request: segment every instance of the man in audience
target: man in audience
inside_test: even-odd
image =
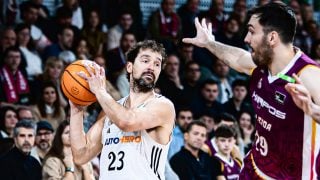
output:
[[[214,169],[211,157],[206,153],[201,150],[201,148],[204,143],[206,139],[206,127],[204,123],[200,121],[193,121],[188,125],[185,134],[184,132],[184,137],[185,143],[183,148],[170,159],[170,164],[172,168],[179,177],[182,180],[205,179],[214,179],[216,170]]]
[[[35,139],[36,130],[36,126],[33,121],[25,120],[20,120],[16,125],[14,132],[14,139],[15,147],[6,154],[0,158],[0,169],[1,179],[10,180],[15,180],[19,179],[28,180],[41,180],[41,166],[35,158],[30,155],[31,150],[34,145]]]
[[[32,149],[31,154],[32,156],[38,160],[41,165],[44,159],[44,158],[50,149],[51,147],[54,135],[54,130],[50,123],[44,120],[43,121],[39,121],[37,124],[37,130],[35,140],[35,147]]]

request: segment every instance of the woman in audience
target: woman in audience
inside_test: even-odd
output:
[[[32,87],[33,94],[37,94],[38,96],[41,92],[39,87],[42,87],[44,83],[50,82],[54,84],[57,88],[58,93],[58,97],[60,101],[60,105],[65,108],[68,104],[67,100],[64,96],[60,86],[60,80],[64,67],[64,63],[62,60],[55,57],[49,57],[47,60],[45,65],[43,74],[37,77],[36,86]]]
[[[253,140],[254,130],[255,130],[254,119],[253,115],[248,111],[242,111],[240,114],[238,122],[239,122],[240,132],[241,134],[240,141],[242,145],[243,149],[242,148],[243,154],[245,154],[251,149],[251,145]]]
[[[104,45],[106,39],[106,35],[102,32],[101,27],[100,17],[99,16],[98,11],[93,9],[93,10],[90,11],[85,19],[83,31],[82,29],[81,33],[82,37],[84,37],[87,41],[90,53],[91,54],[94,56],[101,55],[102,55],[103,51],[103,43]]]
[[[64,109],[61,105],[60,103],[60,99],[58,97],[57,87],[51,82],[48,82],[43,85],[41,93],[39,95],[39,99],[37,103],[33,108],[33,109],[35,113],[35,119],[38,120],[46,120],[56,129],[62,120],[63,121],[66,117],[66,115]]]
[[[0,139],[13,137],[13,131],[15,126],[18,121],[18,120],[17,116],[16,111],[13,107],[9,106],[5,106],[0,108]]]
[[[81,166],[76,166],[73,161],[73,158],[71,150],[69,133],[70,129],[69,122],[65,120],[66,121],[62,121],[57,129],[55,136],[53,140],[52,146],[45,158],[43,166],[43,179],[49,179],[82,180],[94,180],[93,170],[92,165],[90,162]]]
[[[38,53],[35,49],[35,47],[31,38],[30,29],[28,25],[23,23],[19,24],[15,27],[15,31],[17,35],[17,44],[23,55],[23,59],[24,57],[26,61],[26,71],[28,75],[28,79],[29,81],[33,81],[36,76],[42,73],[42,61]]]

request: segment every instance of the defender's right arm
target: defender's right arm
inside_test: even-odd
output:
[[[253,61],[250,53],[247,51],[240,48],[235,47],[231,46],[215,41],[215,37],[212,34],[212,26],[210,22],[207,26],[205,19],[202,19],[201,25],[198,19],[197,17],[195,20],[195,25],[197,30],[197,34],[196,37],[192,38],[185,38],[184,37],[183,42],[188,43],[190,43],[199,47],[206,48],[222,61],[232,68],[240,72],[250,75],[252,71],[256,66]]]

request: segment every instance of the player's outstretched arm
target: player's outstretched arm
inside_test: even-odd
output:
[[[87,133],[88,134],[85,134],[83,126],[84,108],[82,107],[77,106],[70,101],[69,100],[71,110],[70,123],[70,135],[71,147],[74,160],[75,163],[79,165],[85,164],[99,154],[102,148],[101,139],[103,124],[104,124],[105,114],[103,116],[99,115],[99,117],[96,123],[91,127]]]
[[[295,78],[296,82],[297,83],[289,83],[285,86],[286,90],[290,93],[296,105],[303,110],[306,114],[310,115],[313,119],[319,123],[320,123],[320,93],[319,95],[320,89],[320,79],[318,78],[313,78],[316,77],[320,77],[320,70],[319,68],[311,67],[301,72],[300,77],[294,74],[293,77]]]
[[[215,41],[215,38],[213,34],[212,36],[212,26],[210,22],[207,26],[205,19],[202,19],[201,25],[198,18],[196,18],[195,21],[195,25],[197,30],[197,34],[196,37],[192,38],[185,38],[184,37],[183,42],[193,44],[199,47],[206,48],[221,60],[223,61],[232,68],[240,72],[247,73],[245,74],[250,74],[251,72],[256,66],[253,61],[251,55],[248,51],[243,50],[243,49],[231,46]]]

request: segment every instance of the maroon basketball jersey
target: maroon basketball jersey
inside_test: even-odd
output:
[[[226,179],[231,180],[236,180],[238,179],[241,167],[241,163],[238,161],[231,158],[231,160],[227,160],[226,158],[221,156],[220,154],[216,153],[213,157],[219,160],[221,164],[222,170],[222,172]]]
[[[311,117],[307,115],[299,108],[295,104],[290,94],[286,91],[284,87],[288,82],[276,76],[271,76],[266,68],[257,67],[252,74],[250,85],[250,91],[254,108],[257,115],[256,126],[256,140],[251,150],[252,156],[252,164],[257,174],[262,178],[285,179],[312,179],[316,177],[315,172],[315,163],[316,157],[319,147],[319,143],[320,131],[319,126]],[[291,77],[293,73],[299,74],[306,66],[318,68],[314,61],[299,51],[294,58],[281,73]]]

